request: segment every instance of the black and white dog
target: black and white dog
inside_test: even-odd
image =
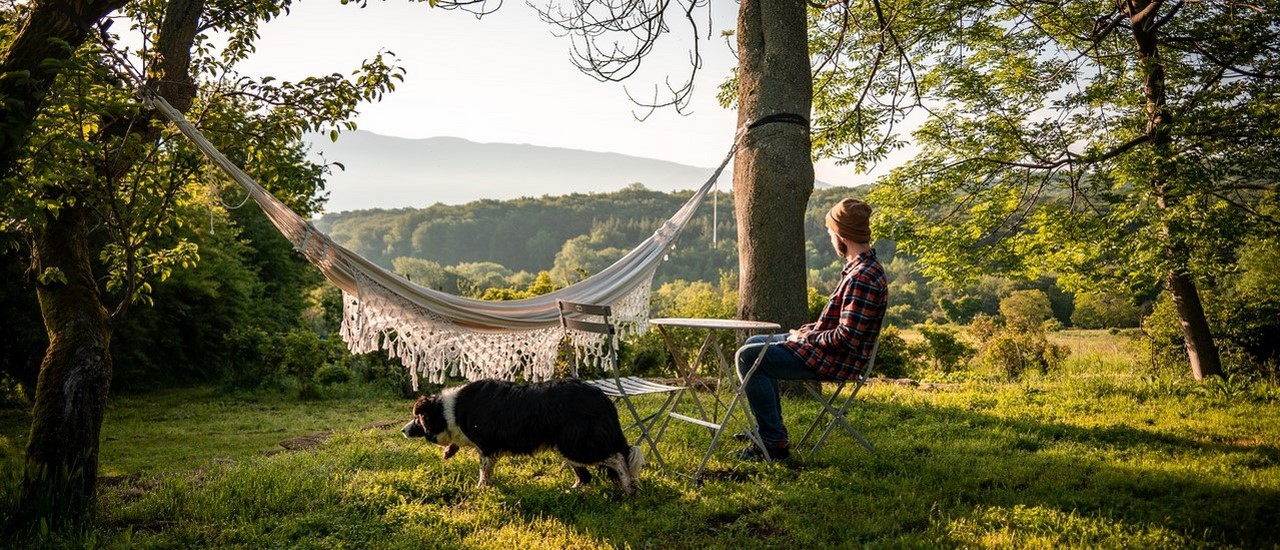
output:
[[[462,445],[476,447],[480,458],[479,486],[488,485],[496,459],[504,455],[529,455],[542,450],[555,450],[574,471],[576,488],[590,481],[591,475],[585,466],[600,465],[610,469],[627,495],[634,496],[639,472],[644,462],[643,451],[637,446],[629,446],[621,428],[616,407],[600,390],[577,380],[560,380],[531,384],[518,384],[497,380],[482,380],[442,391],[438,396],[421,396],[413,406],[413,419],[401,429],[405,437],[422,437],[444,448],[443,457],[448,460]]]

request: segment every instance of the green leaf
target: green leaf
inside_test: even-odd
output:
[[[39,284],[47,286],[55,283],[67,284],[68,279],[65,273],[60,269],[56,267],[47,267],[36,277]]]

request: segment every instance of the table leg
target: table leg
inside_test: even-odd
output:
[[[691,392],[690,397],[698,411],[701,419],[706,420],[708,416],[706,410],[697,395],[695,380],[696,369],[693,365],[697,364],[701,359],[710,342],[713,342],[713,334],[709,332],[700,347],[692,362],[688,361],[680,351],[678,346],[663,326],[659,325],[658,329],[676,365],[677,376],[684,379],[687,392]]]
[[[693,478],[695,484],[700,483],[708,461],[718,446],[723,432],[727,427],[735,409],[739,406],[745,397],[744,390],[746,384],[759,368],[765,354],[763,350],[757,355],[752,365],[741,381],[736,383],[731,380],[734,390],[733,395],[726,409],[724,419],[715,426],[712,440]],[[745,432],[753,443],[764,450],[765,446],[755,425],[753,415],[748,405],[741,408],[746,422]],[[735,366],[737,362],[737,355],[741,353],[743,348],[739,348],[735,355]],[[769,346],[770,342],[760,343],[752,346]],[[772,459],[765,453],[765,460],[771,463]]]

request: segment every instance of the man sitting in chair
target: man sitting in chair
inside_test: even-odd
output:
[[[862,201],[846,198],[835,205],[826,216],[826,225],[837,254],[846,260],[839,282],[817,321],[779,335],[760,335],[749,338],[739,352],[737,367],[740,379],[746,375],[763,348],[765,354],[758,368],[744,386],[744,391],[757,422],[765,450],[751,443],[739,454],[742,459],[759,460],[766,456],[774,460],[787,459],[790,454],[788,435],[782,419],[779,380],[828,379],[851,379],[856,377],[870,360],[887,305],[887,284],[883,270],[871,245],[870,219],[871,207]],[[761,345],[768,341],[784,340],[778,345]]]

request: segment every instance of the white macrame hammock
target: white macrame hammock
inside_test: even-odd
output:
[[[159,95],[153,93],[134,75],[143,99],[170,121],[205,155],[247,191],[281,233],[343,293],[342,337],[354,354],[384,349],[408,368],[416,391],[420,379],[441,384],[447,377],[543,380],[553,377],[558,348],[566,333],[559,324],[557,300],[612,305],[616,321],[628,332],[646,331],[652,279],[656,270],[735,152],[737,142],[705,184],[654,234],[615,263],[587,279],[545,295],[514,301],[483,301],[451,295],[420,286],[364,258],[336,243],[286,206],[223,155],[195,126]],[[590,364],[602,359],[605,343],[585,334],[570,334],[575,353]]]

